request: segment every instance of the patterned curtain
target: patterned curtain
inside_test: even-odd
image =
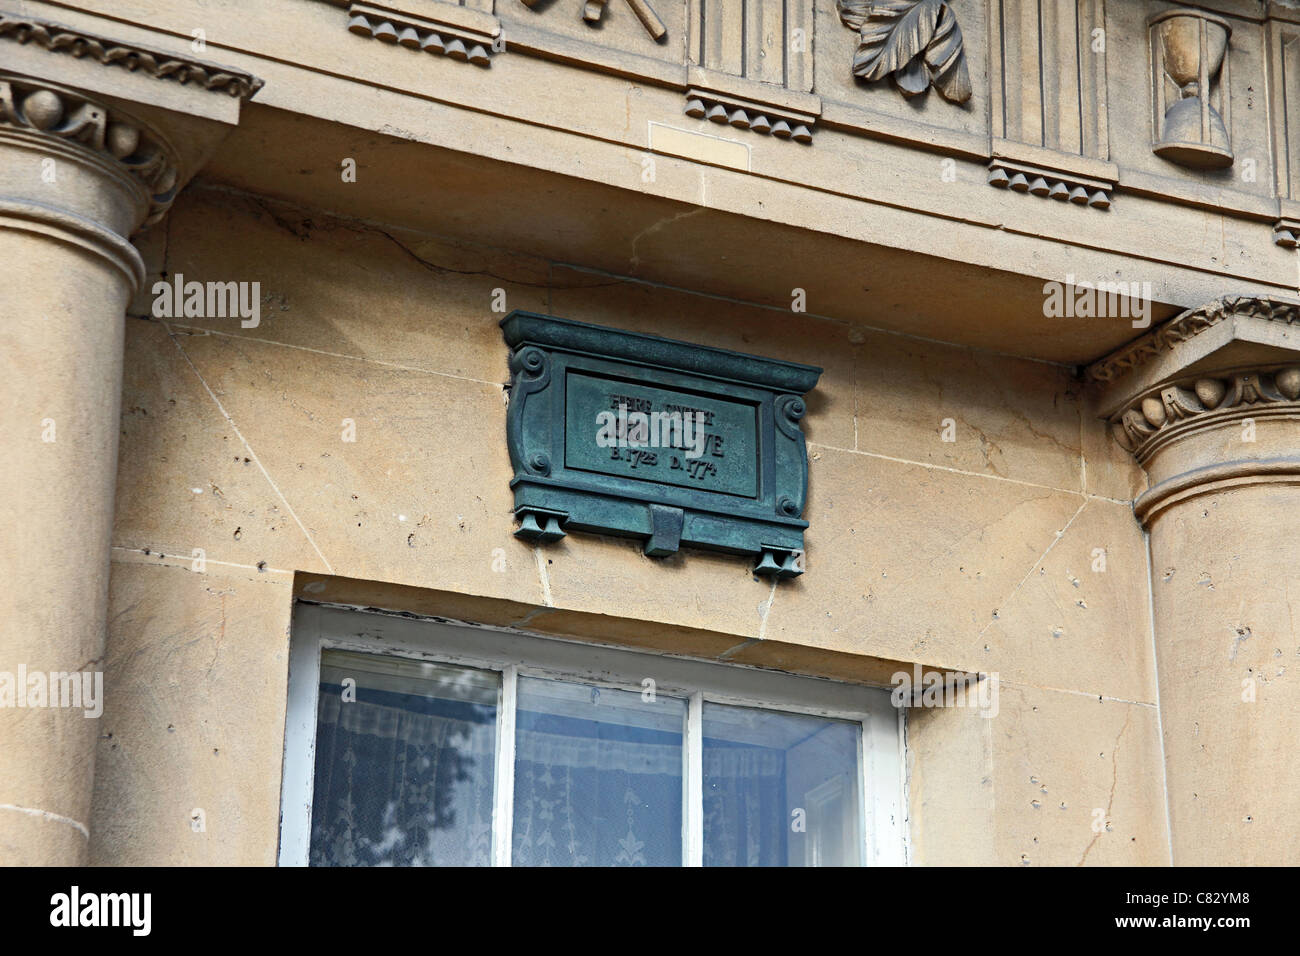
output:
[[[786,791],[785,757],[783,752],[766,748],[741,746],[705,747],[703,755],[704,786],[704,865],[741,867],[764,866],[785,866],[787,857],[787,838],[791,818]]]
[[[342,702],[338,687],[324,686],[320,695],[310,860],[312,866],[439,865],[486,865],[490,864],[495,734],[495,716],[472,704],[369,692],[371,697],[400,698],[392,702]],[[675,866],[681,863],[682,752],[680,742],[620,747],[618,742],[520,729],[517,742],[513,836],[513,864],[548,866]],[[789,818],[783,753],[758,746],[706,747],[704,754],[705,865],[731,866],[783,865],[786,859]]]
[[[632,751],[612,741],[520,730],[518,751],[534,759],[518,759],[516,770],[513,864],[519,866],[680,866],[681,858],[682,753],[680,743],[657,745],[640,742]]]
[[[319,704],[315,788],[309,863],[314,866],[435,865],[487,865],[490,861],[493,764],[495,726],[491,719],[483,721],[470,704],[405,697],[400,707],[365,701],[343,702],[338,688],[323,686]],[[424,713],[411,710],[412,701],[444,711]]]

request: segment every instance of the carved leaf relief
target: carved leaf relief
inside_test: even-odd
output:
[[[972,93],[961,31],[954,14],[945,0],[836,0],[842,23],[859,32],[860,41],[852,65],[852,73],[868,81],[877,81],[891,75],[904,96],[912,96],[925,92],[932,83],[945,99],[958,103],[967,102]]]

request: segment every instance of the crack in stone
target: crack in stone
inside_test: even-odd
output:
[[[1005,607],[1011,599],[1015,597],[1054,547],[1062,540],[1076,519],[1088,505],[1090,499],[1086,498],[1083,502],[1047,548],[1038,558],[1014,589],[998,605],[999,609]],[[981,630],[977,638],[982,638],[985,632],[999,619],[995,616]]]
[[[640,258],[637,252],[638,243],[644,238],[678,221],[704,212],[709,211],[707,206],[702,206],[659,220],[633,236],[631,243],[631,254],[629,260],[629,269],[633,274],[640,265]]]
[[[1083,866],[1095,845],[1105,831],[1105,821],[1110,818],[1118,780],[1118,767],[1117,762],[1119,745],[1130,724],[1132,713],[1132,709],[1126,709],[1125,718],[1122,726],[1112,748],[1112,781],[1108,797],[1105,815],[1102,822],[1102,829],[1096,832],[1084,852],[1077,866]]]
[[[549,288],[549,282],[538,282],[506,277],[488,270],[462,270],[440,265],[422,257],[406,244],[388,232],[375,226],[359,225],[356,230],[377,234],[391,242],[422,267],[439,274],[451,274],[465,276],[480,276],[492,278],[504,283],[535,288]]]
[[[182,346],[176,335],[172,333],[171,327],[164,322],[164,327],[182,357],[197,378],[237,437],[298,526],[331,575],[335,571],[325,556],[304,524],[274,481],[212,389],[201,374]]]
[[[462,270],[438,264],[422,257],[406,244],[379,226],[341,216],[325,213],[331,219],[338,223],[341,227],[352,231],[380,236],[392,243],[422,267],[439,274],[489,277],[508,284],[538,288],[548,288],[550,283],[530,281],[503,276],[488,270]],[[311,239],[314,230],[320,228],[309,215],[305,215],[296,223],[275,211],[266,199],[250,194],[238,193],[250,203],[262,211],[281,229],[301,240]],[[304,214],[310,211],[288,204],[277,204]]]

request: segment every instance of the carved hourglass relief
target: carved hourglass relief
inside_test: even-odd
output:
[[[1231,29],[1225,19],[1197,10],[1169,10],[1150,19],[1154,87],[1153,110],[1154,153],[1169,161],[1194,168],[1222,168],[1232,165],[1234,159],[1230,139],[1228,47]]]

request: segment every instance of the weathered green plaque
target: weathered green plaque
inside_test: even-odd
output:
[[[519,537],[552,542],[572,530],[643,537],[648,556],[667,556],[685,545],[754,557],[756,573],[788,577],[802,572],[803,510],[807,487],[807,457],[799,420],[805,415],[804,394],[816,385],[821,368],[706,347],[515,310],[500,323],[513,355],[507,438],[515,475],[512,481]]]

